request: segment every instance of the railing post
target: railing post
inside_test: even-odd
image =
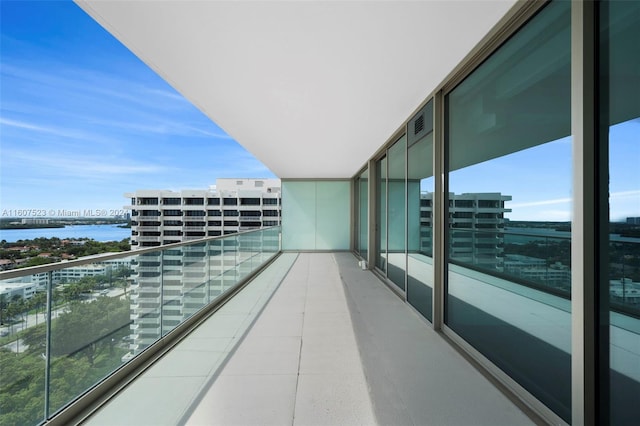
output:
[[[50,377],[51,359],[52,353],[51,349],[52,335],[52,318],[53,296],[53,287],[52,278],[53,274],[51,271],[47,273],[47,292],[46,313],[47,317],[46,324],[46,329],[45,360],[44,407],[44,418],[45,420],[49,418],[50,399]]]

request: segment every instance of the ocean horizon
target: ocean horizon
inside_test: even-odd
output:
[[[45,228],[23,229],[0,229],[0,240],[4,240],[9,243],[13,243],[22,240],[32,240],[36,238],[58,238],[62,239],[81,238],[89,238],[100,242],[115,241],[120,241],[131,236],[131,228],[121,228],[115,224],[107,224],[103,225],[68,225],[63,228]]]

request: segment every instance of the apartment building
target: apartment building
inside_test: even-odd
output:
[[[511,200],[511,196],[504,196],[499,193],[466,193],[457,195],[449,194],[449,218],[451,231],[449,239],[449,251],[451,260],[502,271],[504,263],[503,255],[504,249],[504,238],[503,234],[505,219],[504,214],[512,210],[505,208],[505,202]]]
[[[124,195],[132,201],[126,208],[130,209],[132,218],[131,245],[133,250],[217,236],[228,235],[259,228],[279,225],[281,216],[281,185],[279,179],[253,179],[219,178],[211,188],[204,190],[165,191],[161,190],[139,190]],[[135,283],[131,290],[132,332],[130,348],[133,355],[144,349],[162,334],[170,330],[195,312],[202,305],[202,301],[213,299],[234,283],[238,276],[227,271],[227,265],[235,264],[236,256],[245,255],[249,257],[253,246],[264,243],[245,236],[237,240],[214,241],[188,249],[168,249],[161,258],[157,253],[144,254],[131,266]],[[150,313],[161,298],[168,307],[161,317]],[[211,253],[225,253],[221,260],[209,261]],[[216,283],[211,286],[203,286],[204,281]]]
[[[131,243],[132,249],[155,246],[200,239],[204,237],[226,235],[242,231],[280,224],[280,181],[276,179],[217,179],[216,184],[207,190],[183,190],[178,192],[162,190],[139,190],[124,195],[131,200],[131,204],[124,207],[131,210]]]

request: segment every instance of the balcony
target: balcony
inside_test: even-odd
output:
[[[141,232],[144,231],[158,231],[158,229],[162,226],[159,224],[156,226],[149,226],[143,225],[135,227],[136,230]]]
[[[200,240],[208,237],[204,236],[183,236],[182,239],[184,241],[189,241]]]
[[[159,236],[143,236],[139,235],[135,237],[139,242],[143,242],[158,241],[163,237]]]
[[[152,221],[158,220],[160,216],[160,211],[152,209],[148,210],[139,210],[137,216],[139,221],[145,221],[143,220]]]
[[[185,226],[181,228],[185,231],[203,231],[206,227],[206,225],[204,223],[203,225],[193,226]]]
[[[534,423],[370,272],[361,270],[355,257],[348,253],[289,253],[282,256],[211,318],[204,322],[149,370],[86,421],[87,425],[138,424],[498,424],[521,425]],[[411,351],[397,350],[409,347]]]

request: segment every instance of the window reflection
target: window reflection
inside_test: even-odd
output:
[[[432,321],[432,294],[434,273],[433,268],[433,217],[434,195],[433,160],[433,104],[431,100],[410,122],[408,127],[409,139],[407,173],[407,250],[407,300],[415,308],[428,320]]]
[[[570,2],[552,2],[543,9],[469,76],[446,96],[446,105],[449,194],[448,213],[448,265],[445,316],[447,325],[566,421],[571,422],[571,325],[570,302],[571,267],[570,210],[571,201],[570,80]]]
[[[602,113],[601,122],[604,128],[609,127],[601,143],[608,143],[609,165],[609,211],[610,229],[608,257],[602,259],[608,269],[610,304],[610,423],[616,425],[636,424],[638,419],[637,407],[640,401],[640,171],[637,167],[640,163],[640,56],[637,51],[640,38],[640,2],[609,1],[600,3],[601,75],[601,99],[608,101],[600,105]]]

